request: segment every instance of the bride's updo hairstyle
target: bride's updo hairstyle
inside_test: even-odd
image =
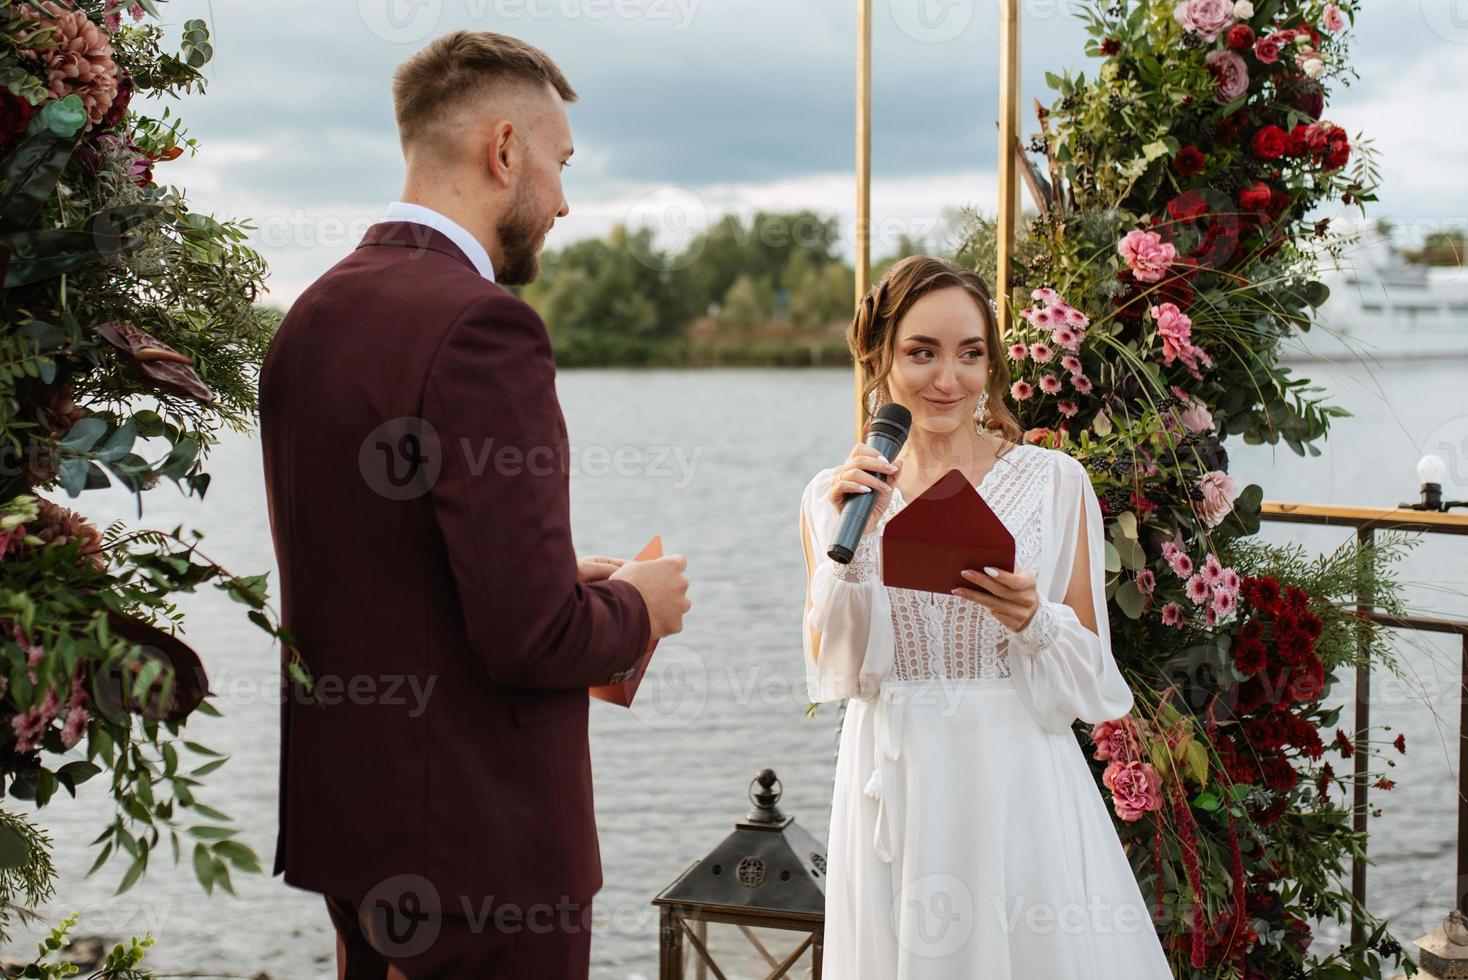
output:
[[[895,355],[898,324],[919,298],[936,290],[958,286],[971,295],[984,322],[984,338],[988,369],[986,388],[985,421],[987,428],[1012,443],[1020,443],[1024,431],[1006,401],[1011,379],[1007,351],[1003,344],[988,287],[977,273],[949,260],[919,254],[897,261],[862,299],[847,334],[847,343],[858,366],[861,380],[861,426],[864,431],[874,406],[888,400],[886,381],[891,372]]]

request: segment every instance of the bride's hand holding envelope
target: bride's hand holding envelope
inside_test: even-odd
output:
[[[953,594],[978,603],[988,609],[995,619],[1011,631],[1018,632],[1027,625],[1040,605],[1035,574],[1028,570],[1012,572],[990,566],[981,569],[964,569],[961,575],[979,588],[956,587],[952,590]]]

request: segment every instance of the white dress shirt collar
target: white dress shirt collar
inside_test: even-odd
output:
[[[490,256],[480,242],[463,227],[442,214],[424,206],[395,200],[389,205],[384,220],[418,223],[434,229],[448,237],[469,259],[479,273],[490,282],[495,282],[494,270]]]

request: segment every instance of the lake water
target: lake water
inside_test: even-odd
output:
[[[657,919],[649,900],[696,858],[717,844],[748,809],[747,786],[758,769],[773,766],[785,786],[782,807],[821,840],[826,837],[836,718],[833,704],[807,720],[799,637],[804,578],[797,523],[798,495],[815,471],[843,460],[851,442],[851,376],[843,370],[597,371],[562,372],[558,383],[574,445],[573,517],[579,553],[632,555],[654,533],[688,558],[693,606],[684,634],[663,645],[634,711],[593,702],[591,730],[605,878],[594,948],[594,977],[632,980],[657,974]],[[152,931],[159,943],[150,961],[164,971],[301,979],[333,976],[333,936],[320,900],[269,877],[237,877],[238,896],[204,897],[187,864],[174,868],[161,856],[128,895],[111,898],[124,867],[116,861],[91,879],[83,877],[94,855],[87,844],[111,817],[100,780],[39,813],[55,839],[61,896],[44,910],[51,917],[82,911],[80,932],[122,935]],[[1267,499],[1382,506],[1416,498],[1415,462],[1425,449],[1452,455],[1457,497],[1468,497],[1468,401],[1462,397],[1467,361],[1384,365],[1321,365],[1310,373],[1354,416],[1340,421],[1319,459],[1298,459],[1289,450],[1232,446],[1234,475],[1263,485]],[[1409,942],[1438,924],[1453,895],[1458,647],[1428,638],[1403,644],[1409,680],[1374,686],[1373,722],[1407,734],[1409,754],[1395,758],[1396,791],[1375,792],[1369,905],[1394,920],[1397,938]],[[276,653],[235,604],[212,592],[188,599],[189,638],[206,662],[223,716],[190,724],[191,736],[231,755],[231,762],[209,780],[203,799],[242,820],[245,839],[269,866],[274,841],[277,748]],[[202,505],[165,488],[148,495],[145,525],[199,527],[207,553],[239,573],[274,572],[256,441],[229,437],[212,456],[213,487]],[[1445,538],[1424,542],[1400,570],[1415,608],[1468,615],[1468,540]],[[1270,540],[1298,540],[1313,550],[1334,547],[1350,532],[1265,525]],[[110,492],[84,497],[88,515],[99,521],[133,517],[132,497]],[[1340,934],[1323,926],[1322,943]]]

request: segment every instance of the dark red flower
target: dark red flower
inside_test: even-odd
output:
[[[1251,641],[1245,639],[1241,634],[1232,651],[1235,665],[1241,673],[1252,675],[1263,669],[1267,661],[1267,653],[1263,644],[1256,639]]]
[[[28,101],[12,93],[9,89],[0,87],[0,145],[7,144],[15,137],[25,132],[32,114],[32,107]]]
[[[1244,114],[1240,112],[1235,112],[1217,123],[1215,131],[1215,142],[1221,144],[1231,143],[1235,141],[1245,124]]]
[[[1195,146],[1187,146],[1182,148],[1174,158],[1173,167],[1178,174],[1185,177],[1194,176],[1200,173],[1207,167],[1207,156]]]
[[[1120,52],[1122,46],[1120,40],[1112,37],[1104,38],[1100,48],[1102,54],[1106,56],[1114,55]]]
[[[1405,754],[1406,750],[1405,739],[1405,734],[1400,732],[1394,741],[1393,744],[1399,752]]]
[[[1246,51],[1253,47],[1256,39],[1255,32],[1247,24],[1236,24],[1227,31],[1226,39],[1228,47],[1236,51]]]
[[[1350,758],[1354,752],[1354,745],[1343,730],[1337,729],[1335,736],[1334,742],[1339,748],[1344,758]]]
[[[1249,576],[1242,582],[1241,594],[1245,601],[1255,608],[1265,611],[1272,611],[1280,599],[1279,583],[1274,579],[1266,577],[1257,577]]]
[[[1376,788],[1389,791],[1395,787],[1395,781],[1385,777],[1378,779],[1374,785]]]
[[[134,87],[130,74],[124,69],[119,68],[118,92],[108,111],[103,118],[95,131],[114,129],[123,121]]]
[[[1284,152],[1288,143],[1288,134],[1277,125],[1270,124],[1261,128],[1255,132],[1251,142],[1251,148],[1254,154],[1261,159],[1268,160],[1278,159]]]

